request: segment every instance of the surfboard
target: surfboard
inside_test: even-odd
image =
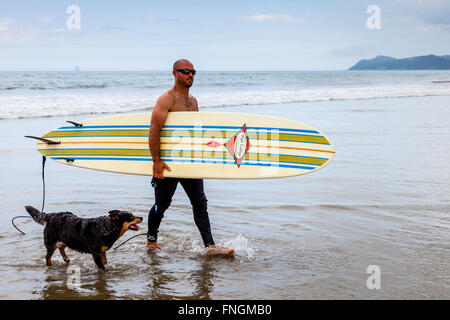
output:
[[[160,152],[162,160],[168,164],[172,171],[164,171],[164,177],[226,179],[255,179],[288,177],[312,173],[327,165],[335,154],[334,147],[325,135],[311,126],[287,119],[253,114],[214,112],[170,112],[164,126],[160,132],[161,139]],[[153,164],[148,142],[151,113],[138,113],[100,117],[78,122],[70,122],[37,138],[37,149],[41,154],[58,162],[77,167],[125,174],[152,175]]]

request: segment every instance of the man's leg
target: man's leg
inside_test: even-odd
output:
[[[193,208],[194,221],[199,230],[204,243],[205,247],[212,245],[214,245],[207,208],[207,201],[205,193],[202,179],[179,179],[182,186],[189,198]]]
[[[208,249],[206,254],[210,256],[216,255],[233,256],[234,254],[234,249],[229,249],[218,247],[214,244],[209,219],[207,208],[207,199],[204,190],[203,179],[180,179],[180,183],[181,183],[190,200],[193,207],[194,219],[202,237],[204,244]]]
[[[170,205],[178,183],[178,179],[174,178],[166,178],[162,179],[152,178],[152,186],[154,187],[155,197],[155,204],[151,209],[148,216],[148,224],[147,241],[151,243],[156,243],[157,239],[157,235],[160,224],[166,210]]]

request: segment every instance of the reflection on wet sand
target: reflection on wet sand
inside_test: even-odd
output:
[[[78,282],[74,281],[73,277],[74,275],[67,266],[60,266],[56,267],[51,267],[47,270],[47,274],[42,291],[42,299],[75,300],[95,300],[99,299],[104,300],[114,298],[116,291],[108,289],[107,278],[106,280],[107,275],[96,270],[89,270],[89,272],[79,272],[80,278]]]
[[[161,266],[161,261],[159,257],[158,258],[158,253],[151,249],[147,251],[148,255],[150,259],[150,265],[151,269],[150,274],[151,278],[149,286],[150,290],[149,294],[148,299],[154,300],[163,299],[174,299],[175,297],[161,293],[165,290],[166,285],[171,282],[176,281],[176,278],[170,275],[166,274]]]
[[[216,269],[214,267],[214,263],[218,260],[214,257],[203,257],[201,264],[201,269],[192,272],[190,279],[195,283],[196,287],[193,293],[194,297],[200,299],[207,299],[207,300],[211,299],[211,294],[214,288],[214,284],[213,280],[215,277],[215,273]]]
[[[152,250],[148,250],[148,255],[150,259],[150,263],[152,280],[149,284],[149,292],[148,299],[157,300],[186,299],[195,299],[208,300],[210,299],[214,289],[214,280],[216,277],[216,265],[220,259],[234,259],[232,258],[197,256],[195,261],[199,261],[199,268],[191,271],[189,276],[186,277],[192,285],[192,295],[180,295],[175,293],[177,292],[171,293],[169,287],[175,282],[187,279],[179,279],[168,272],[164,265],[167,261],[162,261],[166,259],[159,256],[158,252]]]
[[[210,257],[200,254],[190,257],[183,254],[179,257],[179,252],[164,253],[148,250],[142,256],[144,264],[143,268],[128,265],[124,266],[118,265],[111,266],[107,273],[99,272],[93,264],[85,262],[83,267],[73,263],[68,265],[62,262],[56,262],[53,266],[46,268],[43,284],[39,293],[41,299],[48,300],[56,299],[61,300],[93,300],[122,299],[169,300],[177,299],[202,300],[209,300],[213,298],[215,280],[218,274],[217,269],[224,261],[232,261],[235,257]],[[126,277],[128,273],[134,282],[137,278],[144,285],[141,292],[138,286],[132,286],[135,294],[131,296],[127,294],[122,295],[116,290],[111,290],[117,286],[124,286],[123,289],[128,288],[130,283]],[[180,258],[184,261],[175,262],[176,265],[183,264],[183,268],[174,268],[174,262]]]

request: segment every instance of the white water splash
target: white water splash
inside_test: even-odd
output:
[[[249,260],[253,260],[255,257],[255,249],[251,248],[248,244],[248,240],[243,236],[239,233],[237,236],[233,238],[228,240],[223,241],[218,245],[227,248],[234,248],[236,257],[242,257]]]

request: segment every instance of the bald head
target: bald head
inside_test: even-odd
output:
[[[173,70],[172,72],[175,79],[175,83],[177,87],[181,87],[188,88],[192,86],[194,79],[195,71],[192,63],[188,60],[184,59],[180,59],[175,62],[173,66]],[[185,71],[188,70],[190,71]]]
[[[188,64],[192,65],[192,64],[189,60],[185,59],[182,59],[178,60],[174,63],[173,68],[174,69],[178,69],[183,67],[183,65],[187,63]]]

